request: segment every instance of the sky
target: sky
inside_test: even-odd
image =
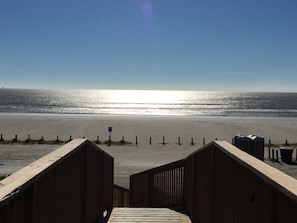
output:
[[[297,92],[297,1],[293,0],[0,0],[0,87],[15,88],[80,88],[97,89],[160,89],[183,90],[268,91],[288,91]]]

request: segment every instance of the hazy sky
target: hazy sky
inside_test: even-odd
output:
[[[141,0],[0,0],[0,86],[22,88],[58,88],[141,89],[230,90],[273,91],[297,91],[297,1],[291,0]]]

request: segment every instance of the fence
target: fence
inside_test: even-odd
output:
[[[114,185],[113,188],[113,207],[129,207],[130,205],[130,200],[129,202],[130,195],[129,190],[125,188],[121,187],[117,185]]]
[[[136,174],[135,174],[130,177],[130,205],[133,207],[164,207],[179,208],[183,206],[184,174],[184,160],[180,160],[169,164],[146,171]]]
[[[181,193],[178,200],[182,202],[181,206],[187,212],[194,222],[205,223],[237,222],[244,223],[256,222],[297,223],[297,181],[289,176],[238,149],[227,142],[221,142],[217,141],[211,143],[187,157],[183,160],[131,176],[130,185],[130,201],[132,206],[139,207],[162,207],[166,204],[169,207],[176,203],[169,203],[175,195],[170,192],[173,190],[161,189],[163,196],[160,196],[155,192],[160,190],[159,184],[155,184],[156,176],[162,172],[162,181],[161,185],[165,185],[165,188],[172,187],[167,185],[177,184],[176,188],[184,188],[178,193]],[[173,173],[178,169],[180,174]]]
[[[86,223],[100,222],[104,219],[103,214],[111,211],[113,206],[112,199],[113,193],[112,189],[113,181],[113,158],[88,141],[86,140],[74,140],[69,143],[20,170],[14,174],[6,178],[0,182],[0,222],[3,223],[32,223],[36,222],[51,223],[69,222]]]

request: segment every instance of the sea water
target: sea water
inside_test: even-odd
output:
[[[143,90],[63,90],[26,89],[0,89],[0,113],[35,113],[58,114],[87,114],[120,115],[177,115],[200,116],[233,116],[256,117],[297,117],[297,93],[286,93],[226,92],[196,91],[175,91]]]

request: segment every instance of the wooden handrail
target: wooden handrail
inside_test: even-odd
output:
[[[133,207],[164,207],[162,201],[171,201],[174,193],[167,192],[165,188],[173,188],[172,184],[182,183],[183,192],[181,205],[185,212],[192,218],[193,222],[211,223],[220,222],[276,222],[297,223],[297,180],[268,165],[244,152],[229,143],[222,141],[214,141],[193,153],[184,159],[179,161],[139,173],[131,176],[130,181],[130,202]],[[167,197],[156,193],[158,187],[155,183],[156,175],[164,173],[164,177],[161,177],[160,186],[162,192],[166,192]],[[182,178],[177,182],[170,171],[178,168],[182,168]],[[164,202],[169,207],[173,204]]]
[[[113,192],[112,188],[113,182],[113,158],[109,155],[87,140],[74,140],[9,176],[0,182],[0,223],[32,222],[49,222],[66,222],[89,223],[101,221],[105,218],[103,215],[105,211],[111,212],[113,205]]]

